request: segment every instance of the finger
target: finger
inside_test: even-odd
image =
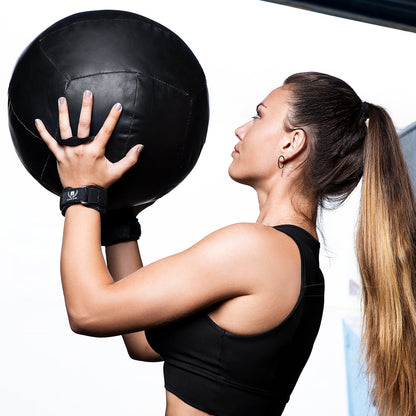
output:
[[[103,146],[105,146],[110,138],[113,132],[119,118],[121,114],[122,108],[121,104],[117,102],[112,108],[103,125],[95,138],[94,142],[99,142]]]
[[[58,160],[58,158],[62,151],[61,147],[51,135],[50,135],[42,121],[40,119],[36,119],[35,121],[35,125],[41,137],[52,152]]]
[[[130,149],[126,156],[119,161],[113,164],[114,174],[117,179],[118,179],[128,170],[137,163],[140,154],[144,146],[141,144],[139,144]]]
[[[93,96],[91,91],[88,90],[84,91],[81,109],[78,127],[77,134],[77,138],[85,138],[89,136],[93,103]]]
[[[61,137],[63,139],[67,139],[71,137],[72,137],[72,133],[70,123],[68,110],[67,101],[64,97],[60,97],[58,100],[59,125]]]

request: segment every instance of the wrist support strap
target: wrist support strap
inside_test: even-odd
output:
[[[105,246],[109,246],[123,242],[131,241],[135,241],[139,239],[141,234],[141,228],[132,208],[124,208],[114,211],[110,211],[106,214],[101,215],[101,245]]]
[[[108,200],[107,193],[106,189],[96,185],[92,185],[90,186],[85,186],[78,188],[72,188],[68,187],[63,190],[61,195],[60,202],[60,208],[62,213],[65,217],[65,213],[69,206],[76,204],[81,204],[94,209],[101,213],[105,213],[107,209]]]

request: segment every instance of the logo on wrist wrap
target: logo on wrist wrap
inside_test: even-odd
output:
[[[75,200],[78,194],[78,190],[71,190],[73,191],[69,191],[67,195],[67,200],[70,201]]]

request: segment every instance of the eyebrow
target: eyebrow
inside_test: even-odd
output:
[[[258,111],[260,106],[262,106],[266,108],[268,107],[262,102],[260,103],[256,106],[256,111]]]

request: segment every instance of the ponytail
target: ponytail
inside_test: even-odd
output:
[[[363,328],[362,340],[372,398],[381,416],[416,416],[416,302],[415,298],[416,280],[416,204],[405,162],[401,151],[399,139],[392,122],[386,111],[380,107],[369,104],[368,136],[364,139],[362,192],[356,244],[358,261],[362,278]]]
[[[315,72],[293,74],[286,79],[284,85],[290,88],[289,110],[283,126],[289,131],[300,127],[307,133],[309,154],[302,171],[303,193],[312,200],[316,200],[320,206],[325,206],[325,202],[343,202],[362,178],[362,192],[356,246],[362,280],[363,324],[362,344],[372,397],[380,416],[416,416],[416,302],[415,298],[416,282],[416,204],[398,136],[391,120],[386,111],[380,107],[362,102],[360,98],[348,84],[336,77]]]

